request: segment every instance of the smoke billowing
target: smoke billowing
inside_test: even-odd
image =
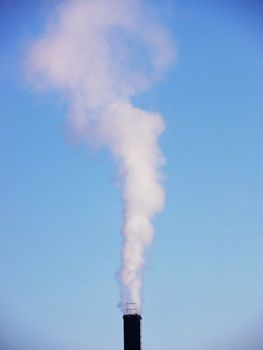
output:
[[[89,143],[94,141],[101,146],[109,148],[118,166],[124,209],[124,215],[122,231],[123,239],[119,277],[121,288],[120,306],[124,311],[126,302],[135,302],[141,310],[142,271],[146,248],[151,244],[154,234],[152,222],[153,216],[162,210],[164,203],[164,190],[161,183],[161,169],[164,159],[158,146],[158,138],[164,129],[164,122],[159,114],[142,110],[132,104],[132,97],[151,86],[171,64],[174,54],[169,34],[166,28],[158,23],[156,15],[139,0],[68,0],[60,2],[57,8],[52,10],[52,15],[48,21],[45,31],[33,44],[28,55],[28,73],[35,83],[41,87],[58,89],[68,101],[71,125],[76,135]]]

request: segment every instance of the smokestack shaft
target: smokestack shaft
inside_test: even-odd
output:
[[[138,314],[127,314],[123,316],[124,337],[124,350],[141,350],[141,316]]]

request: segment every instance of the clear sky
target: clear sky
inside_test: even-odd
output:
[[[253,349],[262,344],[259,329],[263,327],[263,245],[262,202],[263,92],[263,6],[257,1],[221,1],[147,0],[150,5],[157,6],[160,16],[170,29],[174,39],[177,55],[176,61],[165,77],[152,88],[134,99],[135,103],[145,109],[162,113],[167,127],[161,138],[161,147],[166,159],[165,173],[166,203],[164,211],[155,219],[157,234],[146,263],[143,316],[143,348],[155,350]],[[108,151],[91,149],[86,145],[76,143],[69,134],[65,117],[67,106],[58,94],[50,92],[37,93],[25,80],[24,57],[29,45],[42,32],[46,17],[57,1],[1,0],[0,5],[0,146],[1,178],[0,199],[0,334],[11,349],[85,350],[122,349],[122,316],[116,305],[120,296],[115,276],[120,258],[122,212],[120,195],[116,186],[116,170]]]

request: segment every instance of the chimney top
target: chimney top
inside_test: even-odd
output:
[[[132,315],[139,314],[138,306],[137,303],[126,303],[126,314],[128,315]]]

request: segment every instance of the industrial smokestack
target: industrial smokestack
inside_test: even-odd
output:
[[[128,303],[127,305],[126,314],[123,315],[124,338],[124,350],[141,350],[141,316],[136,308],[133,303]]]

